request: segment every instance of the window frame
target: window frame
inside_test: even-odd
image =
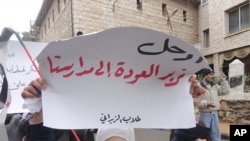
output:
[[[249,12],[250,10],[250,2],[246,3],[245,3],[238,6],[232,9],[227,11],[226,14],[227,12],[228,21],[227,19],[228,25],[227,23],[228,29],[227,27],[228,34],[231,34],[239,32],[246,29],[250,28],[250,11],[249,13],[249,16],[247,20],[247,26],[243,26],[241,19],[242,21],[242,12],[241,14],[242,10],[241,12],[242,9],[240,9],[246,6],[248,7],[248,10]],[[232,23],[234,19],[233,18],[231,22],[230,20],[230,16],[234,16],[231,14],[237,14],[237,18],[236,22],[238,22],[234,24],[238,24],[233,27]],[[233,29],[234,27],[236,29]],[[239,27],[235,27],[237,26],[238,26]],[[235,13],[236,12],[238,13]]]
[[[183,22],[187,22],[187,11],[185,10],[183,10]]]
[[[203,46],[206,48],[210,47],[210,38],[209,29],[205,29],[204,31],[203,29]]]
[[[208,0],[201,0],[201,4],[204,5],[208,4]]]
[[[142,10],[142,0],[137,0],[137,8],[138,10]]]
[[[165,16],[163,17],[167,16],[167,4],[163,3],[162,4],[162,16]]]
[[[59,14],[61,10],[60,1],[61,0],[57,0],[57,4],[58,8],[57,6],[58,10],[57,8],[58,14]]]

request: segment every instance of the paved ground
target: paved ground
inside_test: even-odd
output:
[[[170,133],[169,130],[165,130],[151,129],[135,129],[135,133],[136,141],[169,141],[169,137]],[[229,139],[223,139],[220,141],[229,141]]]
[[[228,136],[229,136],[230,128],[230,124],[228,123],[221,122],[220,124],[220,128],[223,135]]]
[[[166,130],[149,129],[135,129],[135,133],[136,141],[169,141],[169,139],[170,131]]]

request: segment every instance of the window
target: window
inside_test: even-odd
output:
[[[204,43],[204,47],[209,47],[210,45],[210,40],[209,33],[209,29],[207,29],[203,31],[203,37]]]
[[[142,0],[137,0],[137,9],[142,10]]]
[[[167,15],[167,5],[163,3],[162,6],[162,15],[165,16]]]
[[[58,13],[60,13],[60,0],[57,0],[58,8]]]
[[[55,20],[55,12],[53,8],[52,13],[52,22],[56,21]]]
[[[183,22],[186,22],[187,20],[187,11],[183,10]]]
[[[44,26],[44,32],[46,35],[46,23]]]
[[[208,2],[208,0],[202,0],[202,5],[209,3]]]
[[[48,30],[50,27],[50,18],[48,18]]]
[[[250,28],[250,4],[248,4],[250,3],[246,4],[240,7],[229,12],[228,13],[229,21],[228,19],[229,25],[229,33],[233,33],[241,30],[246,28]]]

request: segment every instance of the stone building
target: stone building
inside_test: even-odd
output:
[[[196,0],[44,0],[43,4],[35,22],[35,26],[39,28],[38,40],[44,42],[50,42],[55,40],[67,38],[75,36],[80,33],[86,34],[114,27],[133,26],[143,27],[152,29],[170,34],[192,44],[196,43],[198,39],[197,30],[198,32],[198,8],[199,2]]]
[[[236,0],[232,1],[224,0],[202,0],[199,9],[199,39],[199,43],[201,43],[201,50],[204,55],[207,59],[211,67],[214,68],[215,72],[219,73],[222,71],[228,74],[228,65],[236,58],[242,61],[245,65],[245,74],[250,73],[250,0]]]
[[[249,0],[236,0],[232,1],[224,0],[44,0],[43,4],[38,15],[34,25],[38,30],[37,38],[41,42],[48,42],[73,37],[79,34],[86,34],[114,27],[135,26],[148,28],[163,32],[174,36],[196,46],[204,55],[207,59],[210,65],[215,71],[218,74],[223,71],[227,74],[228,72],[228,66],[236,57],[245,63],[245,73],[250,72],[250,11]]]

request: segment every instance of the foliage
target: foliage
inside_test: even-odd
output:
[[[198,81],[200,82],[202,79],[202,74],[198,74],[197,72],[196,76]]]
[[[246,77],[245,84],[249,86],[250,86],[250,75],[249,73]]]
[[[220,85],[221,84],[221,80],[220,77],[214,77],[212,81],[212,83]],[[198,72],[197,74],[196,72],[197,80],[201,82],[202,78],[203,80],[202,74]]]
[[[219,77],[214,77],[213,82],[214,83],[220,85],[221,83],[221,78]]]

